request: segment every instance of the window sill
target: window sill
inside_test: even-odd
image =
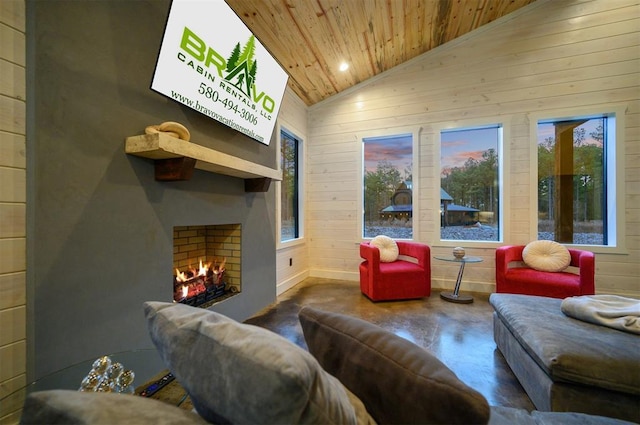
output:
[[[301,245],[305,244],[305,240],[302,236],[302,238],[300,238],[289,240],[282,242],[278,242],[277,245],[276,249],[278,250],[282,250],[300,245]]]

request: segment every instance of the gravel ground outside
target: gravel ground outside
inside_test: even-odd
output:
[[[449,226],[441,229],[442,240],[464,240],[487,241],[494,241],[498,239],[498,232],[496,227],[486,225],[482,225],[477,227]],[[411,228],[402,227],[368,226],[365,233],[370,237],[374,237],[378,235],[385,235],[395,239],[411,239]],[[597,233],[576,233],[574,236],[573,244],[580,245],[602,245],[602,235]],[[537,235],[539,240],[553,240],[553,233],[549,232],[541,232]]]

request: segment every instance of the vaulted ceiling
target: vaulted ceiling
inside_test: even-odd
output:
[[[288,85],[309,106],[351,87],[376,75],[527,5],[536,0],[225,0],[290,76]],[[342,62],[349,64],[347,71],[339,71]]]

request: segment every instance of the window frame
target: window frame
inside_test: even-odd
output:
[[[282,189],[282,181],[277,181],[276,188],[276,245],[277,249],[288,247],[304,243],[305,233],[304,208],[304,157],[304,139],[298,135],[300,132],[291,129],[291,127],[284,125],[277,125],[277,145],[278,159],[277,163],[278,170],[282,172],[282,132],[286,133],[298,142],[297,173],[297,187],[298,191],[297,195],[298,211],[298,237],[284,241],[282,241],[282,211],[281,207]]]
[[[372,237],[364,237],[364,151],[365,139],[381,138],[405,135],[411,135],[412,139],[412,239],[397,239],[399,240],[414,241],[418,240],[419,224],[419,215],[420,209],[418,195],[420,193],[419,150],[421,128],[411,127],[398,127],[385,129],[358,134],[356,138],[359,144],[359,154],[358,175],[357,222],[355,240],[358,244],[362,241],[371,241]]]
[[[467,248],[489,248],[493,249],[504,244],[505,236],[510,234],[509,206],[510,192],[510,185],[505,183],[505,172],[509,163],[509,150],[504,147],[511,138],[510,121],[504,117],[496,117],[496,119],[466,120],[433,124],[433,136],[435,148],[433,159],[434,176],[435,182],[432,195],[434,199],[440,200],[441,172],[441,136],[442,132],[499,127],[501,131],[501,139],[498,143],[497,149],[498,159],[498,185],[500,189],[499,204],[499,239],[494,241],[472,240],[455,240],[441,239],[440,214],[439,206],[433,210],[434,227],[430,239],[434,241],[433,246],[451,248],[463,245]]]
[[[624,183],[624,151],[625,141],[624,137],[625,127],[625,107],[620,105],[605,104],[582,108],[566,108],[547,111],[530,115],[530,145],[531,173],[530,198],[532,203],[530,219],[530,240],[536,240],[538,236],[538,154],[538,125],[540,121],[555,121],[579,119],[584,117],[615,116],[615,143],[607,143],[605,149],[606,185],[607,189],[606,196],[609,245],[585,245],[562,243],[572,248],[587,250],[597,253],[627,253],[625,233],[625,225],[626,197]]]

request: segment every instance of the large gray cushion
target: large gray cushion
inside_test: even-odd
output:
[[[216,423],[257,424],[286,424],[309,423],[334,424],[364,424],[372,422],[362,403],[345,389],[339,381],[325,372],[311,354],[282,337],[263,328],[239,323],[223,315],[208,310],[177,303],[146,302],[145,312],[151,337],[166,364],[188,393],[198,413],[207,420]]]
[[[20,423],[25,425],[58,424],[84,424],[88,425],[101,424],[155,425],[169,424],[173,425],[192,424],[207,424],[204,420],[190,411],[184,410],[163,402],[138,396],[112,393],[81,392],[69,390],[50,390],[29,394],[25,402]]]
[[[324,369],[336,377],[363,401],[368,411],[378,423],[393,424],[423,424],[427,423],[456,424],[486,423],[490,416],[488,403],[482,395],[459,380],[454,373],[435,357],[424,349],[375,325],[357,318],[319,310],[308,306],[301,309],[299,316],[305,339],[310,351],[318,360]]]
[[[561,310],[561,299],[515,294],[491,294],[490,301],[496,313],[521,345],[545,373],[555,382],[567,382],[593,386],[635,395],[640,395],[640,336],[589,323],[566,316]]]
[[[552,412],[532,411],[530,414],[527,410],[498,406],[492,406],[489,425],[632,425],[634,423],[608,417],[571,412]]]

